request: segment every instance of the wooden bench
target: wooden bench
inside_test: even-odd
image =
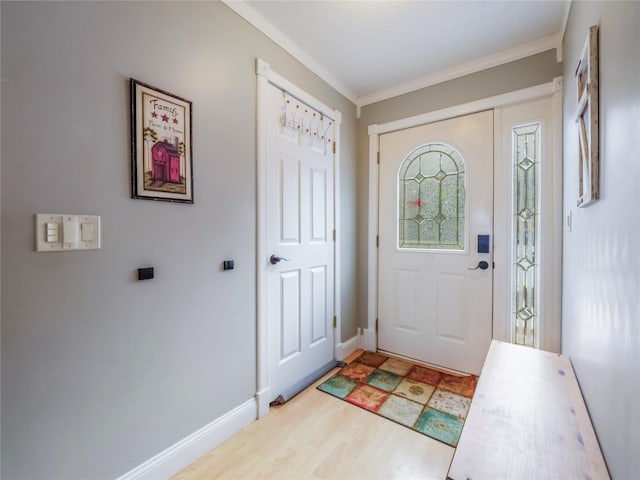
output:
[[[527,479],[590,480],[610,479],[609,474],[569,359],[565,356],[493,340],[491,344],[447,478],[451,480],[519,480]]]

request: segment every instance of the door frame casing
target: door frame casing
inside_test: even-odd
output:
[[[382,134],[492,109],[496,109],[545,98],[552,98],[553,132],[553,170],[552,174],[554,198],[559,199],[554,206],[553,217],[549,225],[553,230],[552,265],[546,269],[552,282],[544,290],[544,294],[553,297],[545,301],[545,314],[551,317],[540,329],[541,337],[540,344],[543,349],[559,353],[561,344],[561,258],[563,218],[562,205],[562,77],[557,77],[551,82],[430,112],[382,124],[373,124],[368,126],[369,144],[368,244],[367,326],[362,332],[362,348],[372,351],[377,351],[377,337],[376,326],[378,314],[378,255],[377,238],[379,230],[378,224],[379,174],[378,156],[379,152],[379,138]],[[496,315],[494,310],[493,327],[493,339],[510,342],[510,318]],[[494,283],[494,300],[508,298],[510,289],[509,277],[503,275],[499,284]],[[499,141],[501,136],[496,134],[501,115],[494,115],[494,142]],[[494,155],[498,155],[501,149],[494,143]],[[494,179],[496,174],[494,167]]]
[[[256,317],[256,359],[257,377],[256,384],[257,418],[263,417],[269,410],[269,331],[267,305],[267,270],[268,266],[267,233],[267,172],[268,156],[269,84],[288,92],[313,108],[332,116],[334,120],[334,143],[340,146],[340,130],[342,116],[340,112],[327,106],[271,69],[268,63],[257,57],[256,62],[257,90],[257,100],[256,125],[257,129],[256,146],[257,169],[256,192],[257,226],[256,251]],[[334,168],[333,208],[334,220],[333,228],[334,232],[334,274],[332,285],[334,293],[333,314],[336,318],[336,325],[333,329],[333,342],[334,357],[341,338],[340,261],[340,233],[337,227],[340,223],[340,196],[339,187],[340,159],[339,148],[336,148],[333,156]]]

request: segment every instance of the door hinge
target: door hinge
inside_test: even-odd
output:
[[[337,317],[335,316],[333,316],[333,328],[337,328]]]
[[[376,318],[375,328],[376,334],[378,331],[378,326],[379,322],[378,318]]]
[[[337,148],[336,143],[334,140],[333,145],[333,153],[335,156]]]
[[[376,239],[376,247],[379,248],[379,237],[377,234]]]
[[[333,240],[335,243],[336,239],[336,230],[333,230]]]
[[[377,163],[379,166],[380,162],[380,153],[378,150],[377,155]]]

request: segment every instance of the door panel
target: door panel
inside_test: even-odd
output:
[[[312,309],[311,313],[312,319],[312,323],[311,340],[312,344],[324,340],[327,336],[327,284],[326,267],[321,266],[310,269],[311,275],[311,287],[312,297],[311,301]]]
[[[299,202],[300,196],[300,163],[298,159],[287,157],[283,157],[280,162],[281,174],[281,194],[279,199],[281,214],[281,243],[299,244],[300,240],[300,206]]]
[[[380,142],[378,324],[378,347],[382,350],[467,373],[479,373],[491,339],[492,327],[492,268],[471,270],[483,259],[492,265],[491,254],[477,253],[477,234],[492,234],[493,222],[493,113],[489,111],[381,135]]]
[[[267,159],[267,253],[282,258],[277,264],[268,263],[266,289],[269,359],[269,400],[273,400],[293,385],[332,361],[334,357],[334,343],[332,334],[334,277],[334,246],[333,239],[334,159],[331,149],[312,148],[310,142],[282,122],[284,108],[283,91],[269,85],[269,114]]]
[[[416,270],[400,269],[396,269],[394,273],[395,275],[395,312],[394,317],[396,321],[397,328],[406,330],[412,332],[416,332],[418,326],[416,307],[419,295],[418,289],[419,281],[419,272]]]
[[[327,219],[326,210],[327,204],[326,197],[327,183],[325,170],[312,169],[311,173],[312,177],[311,184],[311,196],[312,204],[311,208],[312,220],[312,230],[311,241],[316,242],[326,242],[327,226]]]
[[[437,332],[438,338],[454,341],[465,342],[465,334],[468,330],[468,317],[463,316],[463,310],[461,307],[461,302],[455,301],[438,301],[437,320]],[[445,298],[451,292],[455,292],[459,298],[466,298],[468,295],[465,276],[457,274],[440,273],[437,277],[437,298]]]
[[[298,269],[294,271],[280,273],[281,293],[280,305],[281,309],[281,321],[280,325],[281,339],[281,349],[280,362],[286,360],[293,355],[300,352],[300,332],[301,328],[300,301],[300,273]]]

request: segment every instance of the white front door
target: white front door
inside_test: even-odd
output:
[[[487,111],[380,135],[379,208],[378,349],[462,372],[479,374],[492,337],[493,164],[493,111]]]
[[[325,119],[321,127],[305,103],[298,108],[290,102],[298,102],[293,98],[289,98],[289,104],[279,88],[269,85],[268,119],[266,235],[267,245],[267,277],[266,288],[269,364],[269,401],[273,400],[297,383],[334,359],[333,323],[334,309],[334,156],[332,146],[324,140],[332,138],[334,125]],[[307,130],[322,132],[323,140]],[[283,121],[285,110],[289,116]]]

